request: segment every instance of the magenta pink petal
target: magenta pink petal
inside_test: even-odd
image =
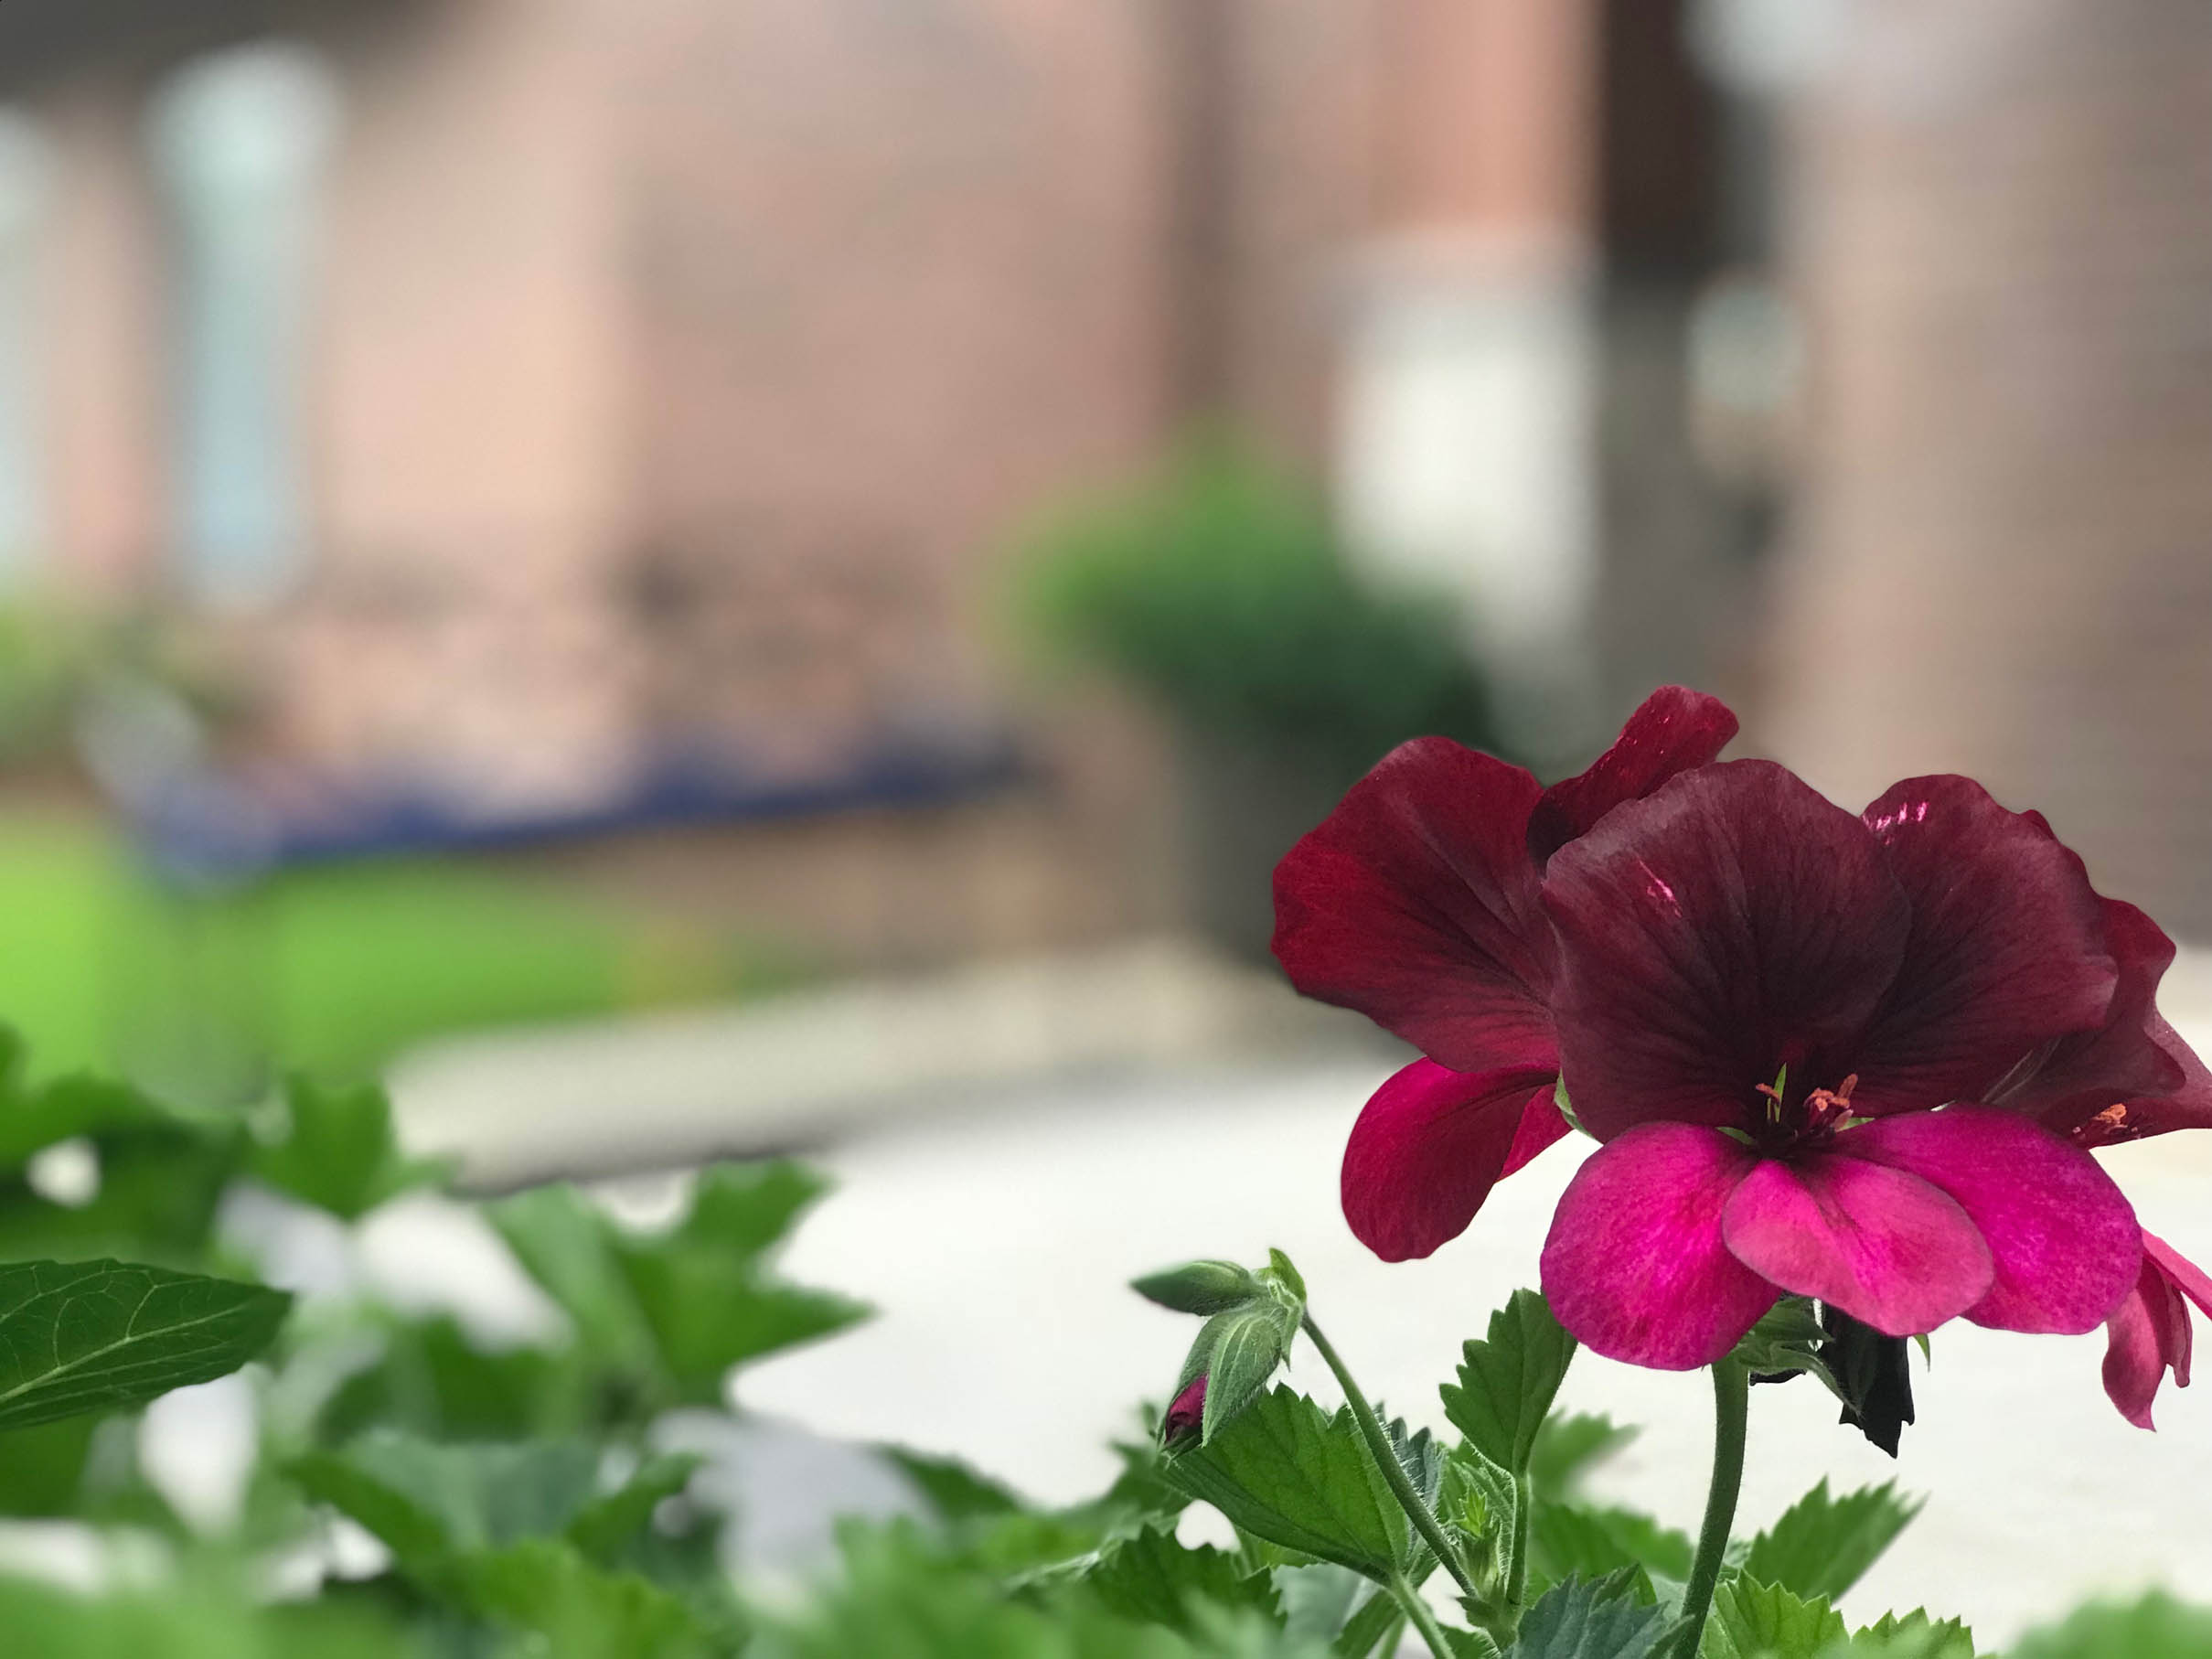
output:
[[[1866,808],[1863,816],[1912,904],[1911,931],[1895,981],[1854,1054],[1854,1108],[1869,1116],[1928,1107],[1960,1098],[1981,1098],[2040,1044],[2100,1028],[2113,997],[2119,972],[2107,946],[2104,911],[2078,858],[2054,838],[2039,816],[2009,812],[1970,778],[1938,775],[1899,782]]]
[[[1353,1234],[1380,1258],[1393,1261],[1425,1257],[1466,1229],[1524,1139],[1546,1133],[1545,1121],[1560,1122],[1553,1099],[1554,1076],[1541,1069],[1509,1069],[1480,1074],[1459,1074],[1425,1058],[1402,1068],[1384,1084],[1362,1110],[1347,1146],[1341,1172],[1341,1204]]]
[[[2031,1120],[1999,1108],[1964,1104],[1932,1112],[1899,1114],[1845,1130],[1833,1142],[1837,1162],[1867,1161],[1913,1175],[1941,1191],[1964,1209],[1985,1242],[1995,1269],[1987,1295],[1965,1311],[1967,1318],[1985,1326],[2033,1333],[2077,1334],[2096,1329],[2136,1281],[2142,1251],[2140,1228],[2131,1205],[2111,1179],[2088,1153]]]
[[[2212,1317],[2212,1278],[2161,1238],[2145,1231],[2141,1235],[2145,1258],[2152,1261],[2175,1288],[2208,1317]]]
[[[1788,1291],[1815,1297],[1887,1335],[1908,1335],[1929,1332],[1980,1300],[1992,1282],[1991,1254],[1961,1206],[1914,1175],[1858,1161],[1818,1152],[1791,1161],[1766,1160],[1737,1186],[1722,1216],[1722,1230],[1728,1249],[1747,1267]]]
[[[2143,1429],[2154,1429],[2153,1409],[2157,1393],[2173,1358],[2167,1343],[2175,1323],[2186,1338],[2187,1311],[2153,1266],[2145,1260],[2139,1284],[2114,1311],[2107,1324],[2108,1344],[2101,1369],[2102,1383],[2110,1401],[2128,1421]]]
[[[1532,816],[1528,832],[1529,849],[1540,866],[1563,845],[1587,832],[1613,807],[1648,795],[1678,773],[1713,762],[1739,729],[1736,715],[1719,699],[1676,685],[1657,689],[1630,716],[1615,744],[1583,773],[1545,788]]]
[[[1537,895],[1538,874],[1527,851],[1527,824],[1541,787],[1527,771],[1441,738],[1421,738],[1399,746],[1348,793],[1336,810],[1288,853],[1275,871],[1275,953],[1300,993],[1359,1011],[1453,1069],[1478,1073],[1515,1065],[1555,1067],[1555,1042],[1547,1004],[1555,946]]]
[[[1777,1290],[1733,1257],[1721,1238],[1720,1216],[1736,1185],[1758,1161],[1754,1153],[1717,1130],[1683,1123],[1662,1122],[1636,1127],[1592,1154],[1576,1172],[1558,1204],[1542,1256],[1542,1288],[1556,1317],[1577,1339],[1597,1353],[1638,1365],[1683,1371],[1724,1356],[1779,1297]]]
[[[2172,1371],[2178,1387],[2189,1386],[2193,1341],[2189,1309],[2182,1290],[2149,1248],[2155,1241],[2145,1233],[2146,1248],[2138,1282],[2108,1321],[2108,1346],[2101,1375],[2108,1397],[2129,1421],[2146,1429],[2154,1429],[2152,1406],[2167,1372]]]
[[[1567,1087],[1579,1122],[1601,1140],[1652,1118],[1735,1125],[1757,1107],[1756,1086],[1773,1083],[1779,1060],[1790,1060],[1800,1083],[1840,1084],[1809,1061],[1848,1054],[1896,974],[1910,925],[1908,907],[1879,845],[1862,823],[1770,762],[1737,760],[1683,773],[1647,798],[1621,805],[1550,860],[1542,894],[1560,937],[1559,970],[1554,1000]]]
[[[2212,1316],[2212,1279],[2160,1238],[2145,1231],[2142,1236],[2143,1257],[2139,1280],[2108,1321],[2108,1350],[2103,1365],[2103,1380],[2108,1395],[2128,1420],[2145,1429],[2154,1429],[2152,1414],[2155,1395],[2169,1369],[2178,1387],[2190,1385],[2193,1335],[2189,1304]]]

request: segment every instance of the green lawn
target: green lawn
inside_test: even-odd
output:
[[[753,956],[701,931],[593,904],[475,862],[394,862],[301,871],[240,894],[188,899],[153,889],[112,835],[93,822],[0,817],[0,1019],[24,1034],[36,1072],[120,1066],[190,1096],[250,1090],[272,1055],[284,1066],[336,1077],[373,1071],[410,1044],[440,1033],[756,993],[777,979]]]

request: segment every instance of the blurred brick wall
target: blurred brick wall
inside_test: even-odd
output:
[[[1763,740],[1843,798],[1858,802],[1903,775],[1955,768],[1981,776],[2008,805],[2042,807],[2109,891],[2143,904],[2176,932],[2212,940],[2212,9],[2192,0],[2113,0],[2096,5],[2006,0],[1861,0],[1843,54],[1802,112],[1801,204],[1793,260],[1818,343],[1811,447],[1794,554],[1779,589]]]

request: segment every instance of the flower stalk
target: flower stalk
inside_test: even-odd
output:
[[[1725,1357],[1712,1364],[1715,1403],[1715,1438],[1713,1471],[1707,1503],[1683,1607],[1685,1624],[1673,1651],[1673,1659],[1695,1659],[1729,1539],[1742,1479],[1747,1429],[1748,1370],[1738,1359]]]
[[[1458,1659],[1457,1653],[1432,1611],[1421,1598],[1417,1589],[1405,1575],[1394,1575],[1387,1588],[1403,1612],[1436,1659]]]
[[[1450,1537],[1424,1498],[1415,1490],[1374,1411],[1336,1350],[1309,1313],[1303,1320],[1304,1331],[1338,1382],[1373,1458],[1411,1523],[1427,1543],[1441,1564],[1468,1596],[1480,1593]],[[1409,1611],[1408,1619],[1419,1620]]]

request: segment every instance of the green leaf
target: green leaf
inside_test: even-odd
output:
[[[112,1257],[193,1271],[207,1262],[217,1208],[242,1158],[245,1129],[235,1115],[205,1120],[155,1108],[116,1089],[119,1115],[91,1131],[99,1171],[98,1190],[89,1202],[76,1206],[53,1203],[33,1193],[21,1172],[0,1178],[0,1260],[54,1258],[78,1262]]]
[[[1922,1609],[1902,1615],[1888,1612],[1874,1624],[1855,1633],[1847,1644],[1832,1644],[1824,1653],[1823,1659],[1978,1659],[1971,1632],[1960,1620],[1935,1621]]]
[[[657,1240],[647,1244],[617,1244],[617,1260],[653,1336],[662,1366],[685,1404],[722,1405],[724,1378],[735,1365],[844,1330],[869,1315],[868,1306],[842,1296],[763,1279],[748,1259],[684,1240]]]
[[[618,1489],[592,1499],[576,1511],[564,1529],[566,1538],[588,1559],[603,1567],[618,1567],[635,1539],[647,1529],[660,1503],[682,1493],[704,1459],[693,1454],[661,1454],[647,1459]]]
[[[1779,1375],[1802,1372],[1812,1375],[1839,1398],[1844,1397],[1841,1385],[1816,1351],[1828,1338],[1809,1298],[1792,1295],[1779,1300],[1737,1343],[1730,1355],[1755,1375]]]
[[[874,1449],[892,1462],[921,1493],[942,1520],[952,1523],[1024,1513],[1030,1506],[1010,1488],[956,1459],[923,1453],[898,1446],[880,1445]]]
[[[310,1500],[331,1505],[386,1545],[402,1565],[435,1563],[450,1549],[452,1542],[447,1526],[433,1503],[422,1501],[363,1468],[342,1453],[317,1451],[297,1456],[285,1465],[284,1472]]]
[[[392,1129],[390,1101],[382,1087],[370,1084],[329,1088],[295,1076],[286,1084],[287,1128],[283,1139],[255,1147],[249,1161],[249,1171],[268,1185],[344,1219],[356,1220],[403,1190],[441,1181],[449,1171],[443,1162],[410,1160],[401,1153]]]
[[[1279,1248],[1269,1247],[1269,1265],[1261,1277],[1278,1288],[1295,1302],[1301,1316],[1309,1297],[1306,1282],[1288,1257]]]
[[[648,1458],[618,1488],[598,1491],[599,1451],[588,1441],[555,1440],[446,1446],[387,1429],[365,1436],[339,1452],[313,1452],[294,1460],[286,1470],[309,1496],[338,1508],[384,1542],[410,1568],[437,1577],[455,1557],[536,1538],[563,1538],[589,1560],[613,1568],[650,1524],[657,1505],[683,1490],[700,1460],[686,1454]]]
[[[2212,1654],[2212,1611],[2186,1606],[2158,1591],[2125,1606],[2103,1602],[2079,1611],[2058,1624],[2041,1626],[2022,1638],[2011,1650],[2011,1659],[2204,1659]]]
[[[1640,1568],[1678,1581],[1688,1579],[1694,1548],[1687,1535],[1662,1526],[1651,1517],[1621,1507],[1590,1508],[1538,1499],[1532,1513],[1530,1536],[1533,1565],[1548,1581],[1560,1582],[1574,1575],[1595,1579],[1625,1568]]]
[[[1844,1622],[1823,1599],[1802,1600],[1783,1587],[1758,1583],[1746,1577],[1726,1578],[1716,1589],[1700,1649],[1701,1659],[1815,1659],[1831,1642],[1846,1635]]]
[[[53,1080],[26,1097],[0,1097],[0,1169],[18,1169],[37,1152],[61,1141],[120,1129],[173,1126],[176,1121],[171,1113],[132,1086],[115,1080],[86,1075],[75,1075]],[[12,1084],[0,1085],[0,1095],[12,1096]],[[20,1050],[11,1050],[8,1069],[13,1071],[13,1058]]]
[[[1284,1616],[1286,1636],[1312,1644],[1326,1643],[1334,1659],[1370,1659],[1378,1646],[1403,1626],[1403,1615],[1390,1589],[1331,1562],[1277,1568],[1272,1575]]]
[[[525,1269],[567,1314],[583,1344],[595,1354],[616,1364],[649,1365],[653,1352],[653,1337],[613,1255],[614,1226],[589,1199],[572,1186],[556,1183],[528,1190],[487,1206],[484,1212]]]
[[[1335,1562],[1378,1579],[1411,1567],[1414,1556],[1409,1524],[1372,1459],[1348,1409],[1330,1417],[1309,1399],[1280,1386],[1262,1396],[1208,1443],[1170,1456],[1162,1466],[1167,1479],[1193,1496],[1212,1504],[1239,1527],[1303,1556]]]
[[[1336,1659],[1370,1659],[1380,1644],[1397,1632],[1403,1623],[1403,1614],[1388,1589],[1376,1589],[1340,1629],[1330,1649]]]
[[[1269,1575],[1247,1570],[1233,1555],[1211,1547],[1186,1547],[1162,1528],[1148,1527],[1130,1537],[1108,1545],[1084,1575],[1083,1581],[1109,1611],[1132,1621],[1166,1626],[1191,1634],[1198,1633],[1202,1604],[1253,1610],[1279,1625],[1283,1611]]]
[[[44,1659],[422,1659],[422,1650],[378,1611],[326,1596],[314,1602],[263,1606],[240,1590],[225,1573],[186,1573],[154,1589],[113,1589],[94,1596],[14,1573],[0,1579],[0,1622],[9,1654]]]
[[[1487,1458],[1518,1476],[1529,1471],[1536,1436],[1575,1354],[1575,1340],[1560,1326],[1538,1291],[1516,1290],[1505,1308],[1492,1314],[1485,1341],[1465,1343],[1458,1385],[1446,1385],[1440,1391],[1448,1418]]]
[[[456,1564],[453,1578],[457,1599],[477,1614],[535,1634],[543,1640],[532,1650],[554,1659],[702,1659],[732,1650],[730,1643],[717,1640],[686,1602],[636,1573],[611,1573],[593,1567],[567,1544],[535,1537],[503,1548],[469,1555]]]
[[[1662,1608],[1640,1599],[1632,1576],[1618,1573],[1600,1580],[1571,1579],[1548,1591],[1529,1609],[1506,1659],[1650,1659],[1674,1632],[1675,1626]]]
[[[1742,1570],[1754,1581],[1784,1587],[1803,1598],[1839,1597],[1854,1586],[1919,1511],[1922,1501],[1899,1498],[1893,1482],[1832,1499],[1825,1478],[1753,1541]]]
[[[1232,1419],[1252,1403],[1287,1357],[1297,1326],[1288,1311],[1271,1298],[1242,1306],[1209,1318],[1184,1366],[1184,1384],[1202,1372],[1208,1377],[1200,1434],[1202,1442],[1210,1440]]]
[[[536,1433],[571,1431],[582,1426],[587,1407],[580,1371],[572,1355],[527,1347],[485,1352],[451,1315],[395,1322],[385,1334],[383,1357],[347,1377],[325,1400],[315,1418],[315,1439],[324,1443],[340,1443],[379,1424],[447,1440],[510,1439]]]
[[[1640,1431],[1636,1427],[1617,1425],[1605,1416],[1578,1414],[1546,1418],[1539,1430],[1532,1452],[1528,1472],[1537,1495],[1564,1501],[1574,1497],[1589,1471],[1633,1441]]]
[[[657,1404],[721,1404],[726,1374],[736,1365],[842,1330],[867,1314],[865,1307],[848,1299],[785,1283],[771,1273],[764,1255],[822,1186],[796,1165],[779,1162],[757,1166],[720,1166],[701,1177],[688,1217],[674,1229],[649,1235],[627,1234],[572,1188],[547,1186],[492,1205],[486,1213],[524,1267],[569,1314],[586,1350],[602,1365],[625,1376],[650,1379]]]
[[[1263,1292],[1258,1279],[1240,1264],[1219,1260],[1201,1260],[1135,1279],[1130,1287],[1146,1299],[1170,1311],[1198,1315],[1214,1315],[1241,1306]]]
[[[757,1258],[785,1238],[799,1215],[827,1193],[830,1183],[817,1171],[791,1160],[714,1164],[699,1176],[689,1211],[680,1231],[683,1236],[732,1256]]]
[[[1522,1492],[1516,1478],[1464,1442],[1445,1461],[1437,1506],[1440,1516],[1469,1541],[1469,1548],[1463,1552],[1479,1582],[1488,1589],[1503,1584],[1509,1572]]]
[[[272,1342],[291,1304],[290,1295],[263,1287],[108,1260],[69,1265],[42,1262],[0,1265],[0,1429],[21,1428],[140,1404],[174,1388],[226,1375],[259,1354]]]
[[[91,1416],[80,1416],[26,1429],[0,1432],[0,1515],[27,1517],[79,1518],[85,1492],[85,1474],[101,1419]]]
[[[445,1447],[387,1430],[369,1436],[340,1452],[314,1452],[291,1461],[286,1471],[308,1496],[339,1509],[390,1547],[401,1573],[437,1600],[457,1611],[542,1635],[552,1644],[542,1652],[580,1659],[614,1659],[633,1654],[684,1659],[721,1650],[709,1628],[689,1605],[632,1572],[614,1570],[614,1559],[643,1532],[656,1504],[679,1488],[696,1465],[690,1458],[653,1458],[614,1493],[595,1493],[598,1450],[586,1442],[551,1440]]]

